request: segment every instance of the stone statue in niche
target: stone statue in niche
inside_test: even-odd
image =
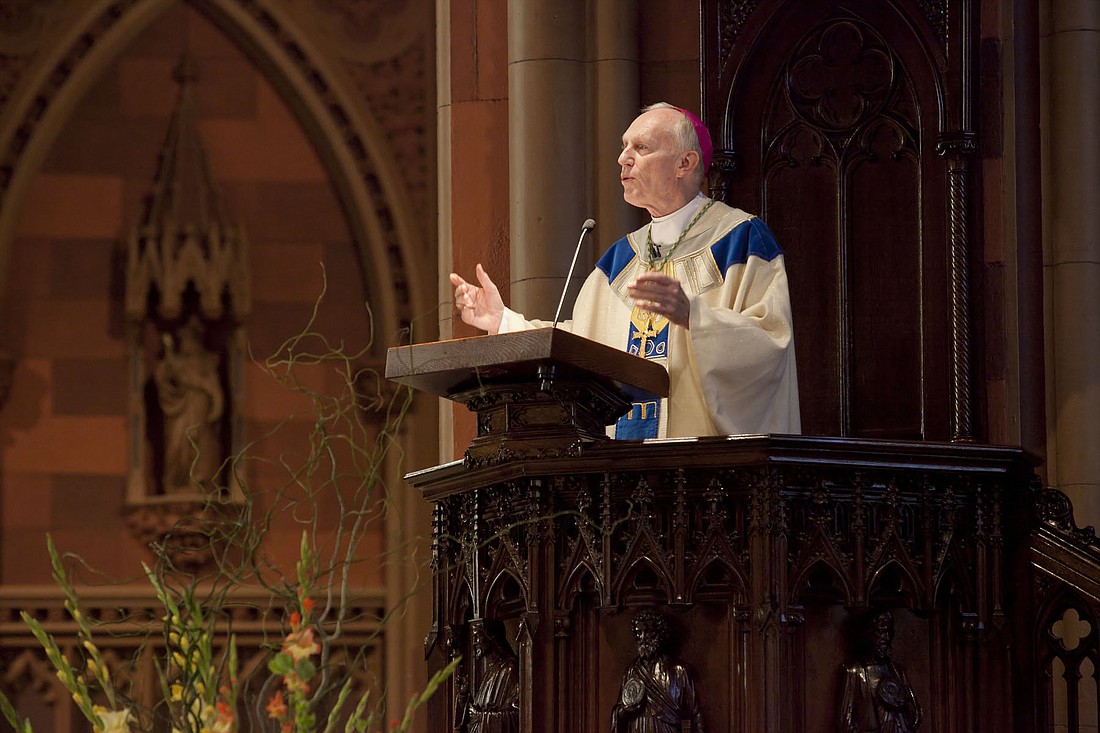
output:
[[[670,627],[666,617],[650,608],[639,612],[632,621],[632,629],[637,645],[638,655],[624,674],[618,699],[611,713],[611,733],[701,733],[703,729],[701,711],[692,679],[683,665],[669,656],[667,649],[670,639]]]
[[[192,317],[179,332],[175,341],[168,332],[162,335],[163,352],[153,374],[158,403],[163,416],[164,432],[163,491],[167,494],[193,492],[212,480],[222,460],[220,428],[225,407],[225,398],[218,369],[219,357],[207,350],[203,340],[203,327],[197,318]]]
[[[474,663],[481,665],[476,687],[473,696],[465,706],[465,712],[457,727],[469,733],[517,733],[520,729],[518,660],[506,637],[504,626],[499,620],[483,619],[471,621],[470,636]],[[460,690],[459,699],[467,696]]]
[[[861,640],[865,649],[858,660],[844,667],[839,729],[843,733],[913,733],[919,729],[922,717],[921,707],[902,669],[891,659],[891,645],[894,634],[894,619],[890,611],[879,611],[871,615]]]

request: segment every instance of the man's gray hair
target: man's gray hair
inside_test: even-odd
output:
[[[672,133],[682,153],[693,149],[698,154],[699,158],[696,175],[696,184],[701,186],[706,174],[704,167],[702,152],[698,136],[691,121],[679,107],[666,102],[657,102],[646,106],[642,110],[643,114],[654,110],[669,109],[678,112],[680,116],[678,122],[673,126]]]

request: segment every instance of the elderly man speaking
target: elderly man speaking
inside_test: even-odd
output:
[[[713,151],[710,136],[702,122],[692,113],[663,102],[646,107],[624,133],[619,163],[625,202],[647,210],[653,221],[611,245],[586,280],[574,306],[574,319],[561,325],[577,334],[666,365],[670,378],[670,395],[667,401],[641,395],[614,427],[614,438],[631,439],[757,433],[800,433],[796,369],[788,287],[783,255],[769,229],[759,218],[706,197],[700,190]],[[548,325],[529,320],[505,307],[498,289],[480,264],[476,267],[477,286],[451,272],[455,303],[464,322],[495,334]]]

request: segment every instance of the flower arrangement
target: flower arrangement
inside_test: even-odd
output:
[[[214,650],[216,631],[213,615],[204,609],[193,587],[174,594],[147,565],[145,573],[166,613],[161,619],[164,644],[164,664],[159,674],[173,733],[235,733],[240,729],[237,710],[241,692],[235,637],[229,635],[225,651],[218,655]],[[74,665],[38,620],[23,611],[22,618],[43,648],[58,677],[96,733],[134,733],[137,726],[146,731],[150,715],[140,713],[116,687],[109,668],[93,638],[92,627],[82,612],[76,591],[51,538],[46,538],[55,581],[65,594],[65,608],[77,626],[82,662]],[[278,725],[280,733],[317,733],[318,698],[311,687],[320,670],[315,660],[322,652],[315,605],[309,594],[311,580],[307,572],[310,562],[310,548],[303,534],[298,570],[297,608],[289,616],[289,628],[267,666],[276,689],[263,707],[269,719]],[[353,689],[353,680],[348,676],[325,715],[323,733],[334,733],[342,721],[344,733],[378,731],[379,712],[369,709],[370,689],[361,695],[355,708],[344,718],[342,714]],[[423,691],[409,699],[402,721],[393,721],[390,729],[404,733],[410,728],[415,710],[427,702],[461,661],[457,659],[430,679]],[[0,712],[17,733],[34,733],[30,722],[20,718],[11,701],[0,691]]]
[[[93,636],[103,622],[85,619],[72,579],[51,539],[47,542],[55,582],[64,593],[66,610],[75,623],[80,643],[69,655],[31,614],[22,617],[42,647],[58,678],[95,733],[136,733],[155,729],[181,733],[235,733],[242,730],[278,730],[283,733],[381,733],[383,698],[352,678],[362,659],[353,653],[350,664],[334,662],[347,647],[343,637],[352,566],[361,561],[359,552],[369,524],[385,512],[381,488],[385,455],[398,444],[394,437],[412,398],[404,391],[393,400],[366,401],[376,375],[355,366],[362,354],[348,355],[312,330],[312,319],[305,331],[284,343],[264,364],[272,379],[312,400],[314,421],[304,453],[267,462],[267,490],[249,486],[242,505],[230,510],[222,504],[228,489],[211,490],[203,520],[211,538],[212,571],[201,578],[174,565],[170,537],[151,546],[157,562],[142,567],[162,612],[144,620],[145,647],[155,653],[159,693],[151,708],[139,704],[133,690],[117,683]],[[259,652],[268,654],[266,665],[242,669],[230,611],[235,591],[248,587],[269,596],[258,611],[263,635]],[[266,555],[265,532],[276,523],[291,521],[304,526],[293,577]],[[389,730],[408,731],[415,714],[454,670],[458,659],[429,679],[423,690],[409,697],[402,719],[390,721]],[[345,383],[340,395],[312,391],[299,372],[332,366]],[[30,722],[21,718],[10,700],[0,692],[0,712],[17,733],[33,733]],[[225,474],[243,488],[242,468],[253,459],[246,450],[226,461]],[[319,506],[335,496],[339,514],[319,521]],[[282,485],[270,478],[272,464],[286,470],[287,481]],[[268,630],[281,618],[281,633],[268,637]],[[375,414],[370,428],[363,420],[368,410]]]

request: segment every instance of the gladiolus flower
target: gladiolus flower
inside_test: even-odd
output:
[[[282,690],[278,690],[272,697],[265,708],[269,718],[278,720],[283,718],[289,712],[283,696]]]
[[[103,724],[103,728],[97,728],[97,733],[130,733],[130,713],[128,709],[121,711],[105,711],[97,714]]]
[[[314,602],[311,598],[307,597],[302,600],[302,606],[303,610],[307,613],[311,613],[315,606]]]
[[[313,628],[307,628],[297,632],[289,634],[283,644],[283,650],[291,656],[296,661],[320,652],[320,645],[314,640]]]

